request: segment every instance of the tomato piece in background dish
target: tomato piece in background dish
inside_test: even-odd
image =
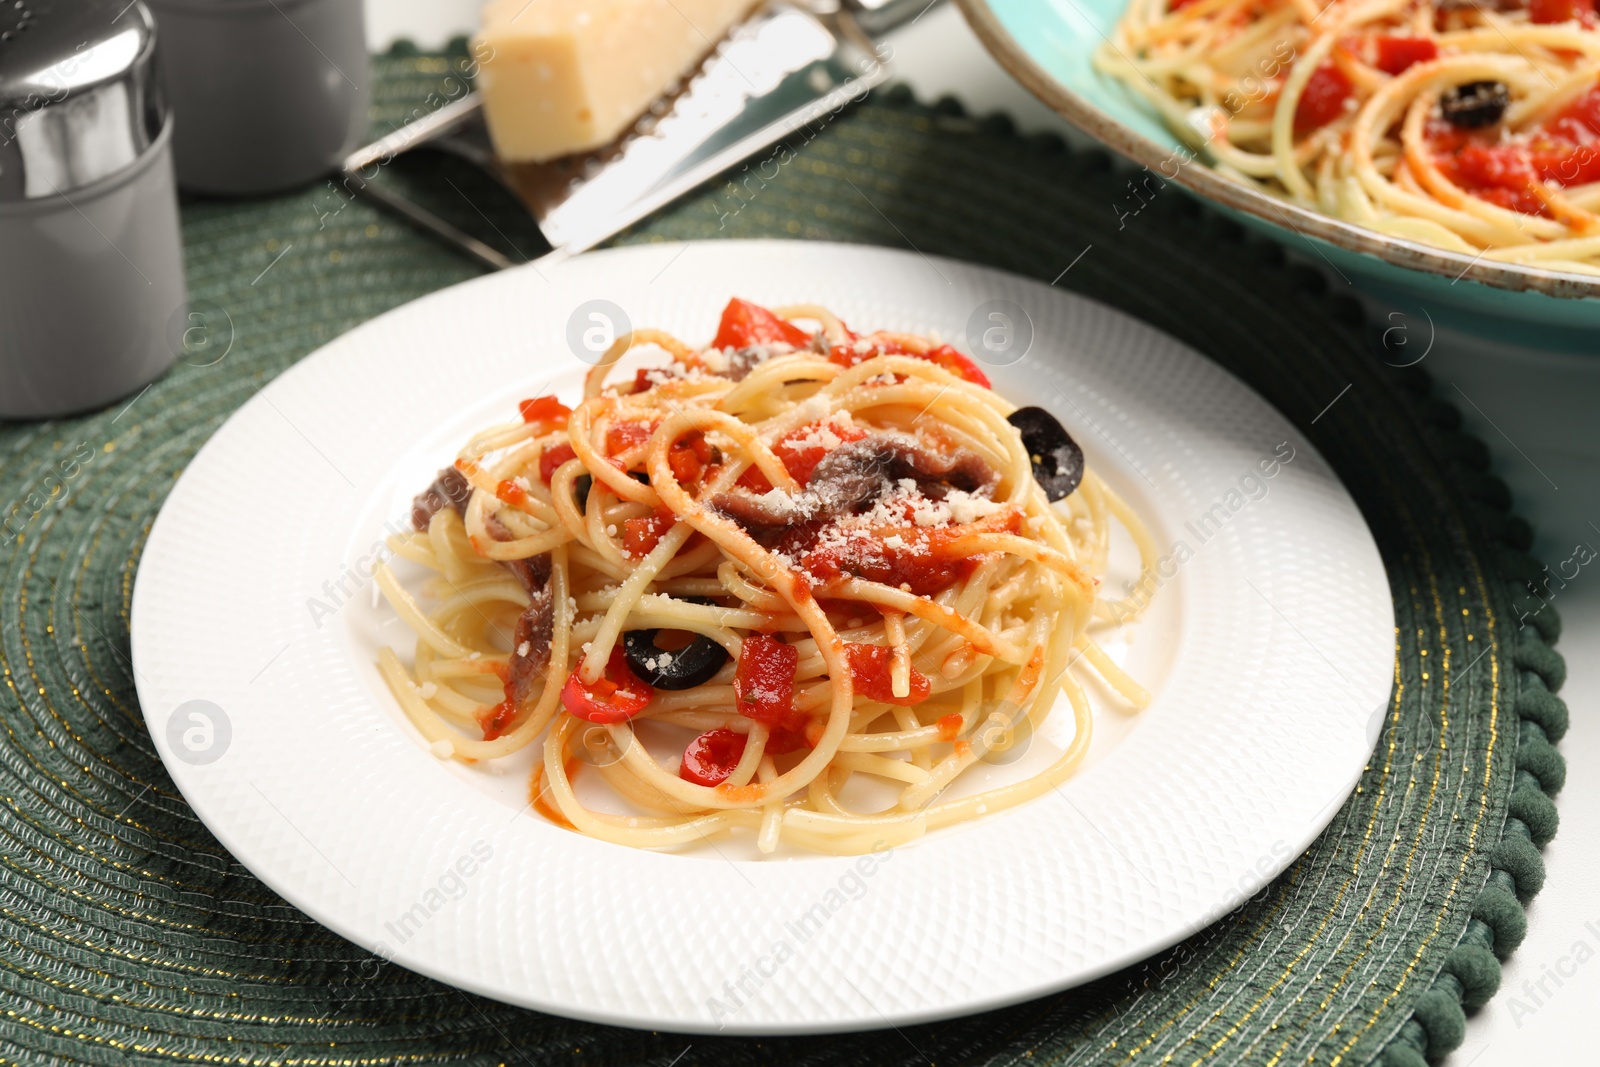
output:
[[[1416,63],[1430,61],[1438,57],[1438,46],[1432,39],[1426,38],[1394,36],[1381,36],[1375,39],[1375,67],[1391,75],[1398,75]]]
[[[902,698],[893,693],[891,674],[892,654],[890,649],[879,646],[853,643],[847,643],[845,647],[856,695],[878,702],[902,706],[913,706],[928,699],[931,689],[929,680],[912,666],[909,671],[909,694]]]
[[[710,787],[721,785],[731,774],[744,754],[748,738],[745,734],[723,727],[703,733],[693,739],[685,749],[679,773],[681,778],[692,783]]]
[[[1321,128],[1340,116],[1345,111],[1345,102],[1353,95],[1353,86],[1348,77],[1333,63],[1325,63],[1313,72],[1303,90],[1295,111],[1293,123],[1294,132],[1299,135]]]
[[[1545,123],[1514,140],[1503,140],[1498,127],[1464,131],[1442,122],[1430,122],[1425,133],[1439,169],[1452,183],[1484,200],[1510,210],[1533,215],[1549,215],[1544,201],[1533,192],[1535,182],[1546,181],[1567,187],[1600,180],[1600,85],[1568,104]]]
[[[613,649],[604,674],[592,684],[583,682],[577,669],[572,672],[561,692],[561,704],[575,717],[597,724],[612,724],[627,721],[643,710],[654,697],[654,689],[634,675],[627,662],[621,645]]]
[[[1528,0],[1529,21],[1535,24],[1556,24],[1571,21],[1577,21],[1587,27],[1595,24],[1595,6],[1592,0]]]
[[[774,638],[755,633],[744,640],[739,657],[734,683],[736,709],[741,715],[774,728],[783,725],[791,716],[799,651],[794,647]]]
[[[721,349],[738,349],[756,345],[787,344],[795,348],[804,348],[811,343],[812,335],[781,318],[768,309],[745,300],[733,298],[725,308],[712,346]]]

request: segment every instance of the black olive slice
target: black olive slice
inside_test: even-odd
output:
[[[574,480],[574,492],[578,507],[581,512],[586,506],[587,500],[593,484],[592,475],[584,474]],[[649,477],[647,472],[640,471],[628,472],[635,480],[647,485],[649,484]]]
[[[1472,129],[1490,126],[1499,122],[1510,103],[1509,88],[1500,81],[1477,81],[1453,87],[1443,94],[1440,101],[1443,117],[1455,127]]]
[[[1011,414],[1007,420],[1020,431],[1023,443],[1030,456],[1035,478],[1045,492],[1049,501],[1054,502],[1069,496],[1081,483],[1085,468],[1083,452],[1055,417],[1041,407],[1023,407]]]
[[[622,635],[624,652],[630,667],[637,676],[654,688],[673,691],[693,688],[711,679],[730,658],[724,646],[703,635],[694,634],[689,644],[680,649],[666,650],[657,646],[656,641],[659,629],[627,631]],[[714,602],[702,597],[690,597],[689,602],[710,605]]]

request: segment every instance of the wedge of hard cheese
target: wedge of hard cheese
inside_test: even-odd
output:
[[[663,94],[692,69],[760,0],[488,0],[476,49],[480,67],[477,84],[482,94],[489,131],[499,157],[510,162],[538,162],[607,145],[634,122]]]

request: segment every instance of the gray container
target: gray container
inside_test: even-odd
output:
[[[172,130],[156,68],[154,20],[144,5],[123,0],[0,1],[0,418],[51,417],[99,407],[144,387],[172,364],[177,351],[168,341],[168,321],[182,321],[186,312],[182,249],[170,146]]]
[[[331,172],[360,143],[366,130],[370,96],[363,0],[148,0],[160,27],[167,89],[177,123],[175,150],[179,184],[186,190],[225,196],[246,196],[285,191]]]

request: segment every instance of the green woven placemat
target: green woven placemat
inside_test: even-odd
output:
[[[1565,764],[1552,746],[1566,728],[1556,614],[1528,595],[1530,529],[1509,514],[1510,494],[1420,369],[1392,370],[1371,356],[1353,302],[1172,191],[1133,187],[1102,155],[1069,153],[1057,138],[1020,139],[1003,120],[972,121],[953,107],[924,108],[891,91],[803,136],[777,176],[705,191],[623,238],[627,241],[772,235],[870,242],[979,261],[1049,280],[1123,308],[1189,342],[1252,384],[1308,433],[1349,486],[1372,526],[1392,580],[1397,619],[1396,697],[1362,784],[1322,836],[1273,886],[1174,950],[1084,988],[974,1018],[839,1038],[691,1039],[567,1022],[472,997],[380,962],[283,903],[227,855],[185,805],[159,762],[135,701],[127,622],[132,581],[151,521],[183,467],[226,416],[297,359],[368,317],[477,272],[472,265],[327,185],[268,202],[185,205],[191,291],[205,318],[188,360],[142,396],[84,419],[1,426],[0,696],[0,1053],[13,1062],[628,1064],[908,1064],[1383,1063],[1411,1067],[1460,1043],[1467,1006],[1486,1001],[1526,926],[1520,904],[1538,890]],[[376,118],[381,129],[458,92],[443,57],[398,53],[378,61]],[[486,220],[517,244],[515,218],[494,208]]]

